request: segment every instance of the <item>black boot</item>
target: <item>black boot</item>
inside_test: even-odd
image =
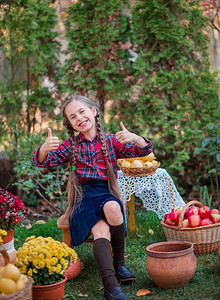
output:
[[[125,230],[124,223],[120,224],[122,225],[114,226],[110,225],[111,241],[112,250],[113,254],[114,266],[116,273],[117,278],[122,282],[131,282],[131,281],[135,280],[135,276],[133,272],[128,269],[125,265],[124,259],[125,245]]]
[[[105,299],[110,300],[125,300],[129,299],[127,296],[119,286],[118,282],[115,276],[113,269],[112,257],[110,248],[110,244],[108,240],[108,239],[103,238],[99,238],[99,239],[94,240],[93,245],[94,258],[95,258],[98,268],[100,272],[104,287],[104,295]]]

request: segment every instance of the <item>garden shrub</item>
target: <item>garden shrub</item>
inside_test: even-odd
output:
[[[206,173],[202,163],[208,159],[209,152],[195,152],[195,147],[200,147],[201,137],[205,138],[206,132],[202,131],[197,134],[198,130],[202,130],[207,125],[213,126],[217,124],[219,101],[219,87],[217,75],[211,72],[207,54],[207,44],[208,38],[205,32],[208,25],[208,20],[203,14],[199,7],[199,1],[186,1],[172,0],[168,1],[157,0],[153,1],[137,1],[132,9],[131,28],[131,34],[132,50],[138,55],[132,66],[136,85],[136,91],[133,98],[123,102],[118,101],[113,108],[111,129],[113,128],[116,118],[123,119],[130,130],[149,136],[153,143],[157,159],[162,162],[161,168],[166,168],[177,184],[180,192],[186,199],[192,191],[199,191],[200,182]]]

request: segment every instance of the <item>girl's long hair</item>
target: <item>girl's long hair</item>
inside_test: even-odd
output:
[[[95,117],[96,122],[97,130],[101,144],[103,154],[104,158],[108,158],[108,152],[105,141],[104,134],[102,127],[100,123],[99,113],[97,105],[90,99],[84,96],[78,95],[70,98],[64,103],[62,112],[63,114],[63,124],[66,128],[70,139],[72,143],[72,152],[71,157],[72,165],[76,167],[77,147],[75,134],[75,131],[71,125],[66,115],[65,110],[69,103],[76,101],[80,101],[91,109],[95,106],[97,113]],[[76,174],[76,170],[71,170],[68,180],[67,189],[68,187],[68,207],[65,214],[65,217],[68,218],[71,216],[74,209],[76,203],[81,201],[82,197],[82,193],[81,186]],[[108,161],[109,160],[105,160],[107,170],[108,184],[110,192],[119,199],[122,203],[124,205],[123,201],[122,201],[118,187],[113,169]]]

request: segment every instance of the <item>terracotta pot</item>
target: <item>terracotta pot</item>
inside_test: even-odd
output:
[[[59,282],[54,283],[49,285],[37,286],[33,286],[32,288],[33,300],[59,300],[64,298],[65,284],[66,280],[67,282],[67,277],[65,277],[65,279]]]
[[[189,242],[181,241],[169,241],[167,242],[163,242],[157,243],[150,245],[146,248],[147,254],[147,262],[146,267],[149,275],[156,284],[159,287],[163,289],[173,289],[180,288],[186,285],[192,278],[195,272],[196,268],[196,258],[193,251],[193,244]]]
[[[67,278],[67,280],[71,280],[75,278],[80,274],[81,270],[81,262],[78,256],[77,259],[75,263],[71,263],[69,267],[66,269],[64,274]]]
[[[9,256],[9,261],[10,263],[14,263],[16,256],[17,251],[16,250],[14,246],[14,229],[8,231],[6,236],[2,237],[3,242],[2,245],[6,250]],[[0,266],[4,266],[5,264],[5,262],[1,254],[0,255]]]

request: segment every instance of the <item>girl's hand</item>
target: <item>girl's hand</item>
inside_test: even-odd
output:
[[[123,123],[124,122],[120,122],[120,124],[122,131],[120,131],[116,133],[116,137],[120,143],[129,143],[133,142],[134,143],[139,147],[145,147],[147,144],[147,142],[141,137],[127,130]]]
[[[46,141],[41,147],[41,151],[44,151],[42,152],[47,153],[53,150],[57,149],[57,148],[59,145],[59,141],[58,137],[52,136],[52,132],[51,128],[48,128],[48,137]]]
[[[59,145],[59,141],[58,137],[54,137],[52,136],[52,132],[51,128],[48,128],[48,137],[46,141],[39,149],[37,156],[37,158],[40,163],[42,163],[47,156],[48,152],[49,152],[56,149]]]

